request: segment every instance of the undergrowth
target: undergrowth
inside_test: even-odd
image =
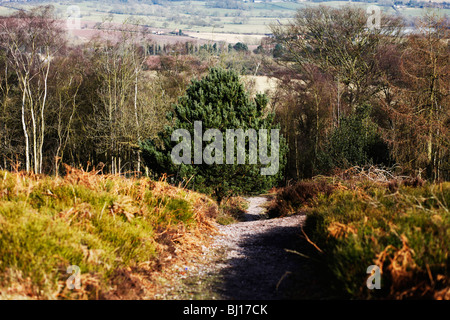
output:
[[[316,265],[317,271],[326,286],[330,288],[334,297],[357,299],[450,299],[450,183],[430,183],[417,179],[371,179],[366,176],[359,175],[350,177],[321,177],[299,183],[279,193],[278,198],[272,207],[272,211],[276,212],[278,207],[280,215],[292,212],[303,212],[307,214],[307,220],[303,230],[304,236],[316,253],[308,258]],[[370,275],[366,273],[370,265],[379,266],[381,273],[381,289],[368,289],[366,283]]]
[[[125,178],[118,176],[99,175],[67,167],[68,174],[64,177],[53,177],[0,171],[0,298],[7,299],[27,298],[36,299],[70,299],[135,298],[146,293],[151,298],[152,286],[152,272],[163,268],[166,263],[197,249],[214,227],[210,221],[218,215],[217,204],[206,196],[180,188],[175,188],[162,181],[152,181],[146,178]],[[67,267],[74,264],[80,268],[82,288],[78,290],[69,290],[66,281],[71,274],[67,274]]]
[[[234,196],[236,197],[231,197],[223,200],[219,207],[219,213],[215,220],[222,225],[227,225],[238,222],[244,220],[244,216],[248,207],[248,202],[244,198],[239,196]]]

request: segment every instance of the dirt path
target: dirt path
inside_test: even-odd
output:
[[[246,221],[219,228],[223,235],[216,239],[214,246],[225,248],[226,258],[222,267],[223,283],[221,290],[224,298],[231,299],[278,299],[283,298],[283,286],[289,278],[290,273],[297,271],[301,259],[297,256],[284,250],[289,249],[293,250],[301,232],[300,227],[306,216],[295,216],[277,219],[268,219],[260,215],[265,211],[261,206],[268,200],[263,197],[249,198],[249,206],[246,216]]]
[[[229,225],[218,227],[220,233],[209,248],[205,248],[204,254],[193,264],[197,267],[186,270],[186,274],[181,277],[182,286],[169,288],[168,293],[159,298],[166,299],[215,299],[264,300],[298,298],[292,296],[293,290],[298,296],[298,291],[293,289],[294,283],[298,286],[300,273],[307,277],[304,272],[306,259],[285,250],[288,249],[298,249],[301,231],[300,227],[304,223],[306,216],[300,215],[275,219],[266,219],[263,206],[268,200],[264,197],[248,197],[249,207],[245,216],[245,221]]]

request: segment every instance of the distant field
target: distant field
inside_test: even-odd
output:
[[[279,80],[275,78],[271,78],[266,76],[243,76],[244,81],[247,82],[253,82],[254,86],[253,85],[253,90],[257,93],[267,93],[271,91],[275,91],[278,85]]]
[[[197,39],[201,39],[216,42],[225,41],[223,42],[232,43],[243,42],[252,45],[257,45],[261,43],[261,39],[265,36],[263,35],[253,34],[251,35],[230,33],[210,32],[185,32],[190,36]]]
[[[255,34],[259,35],[270,33],[270,25],[274,23],[285,23],[294,16],[298,9],[308,6],[326,5],[336,7],[348,5],[349,1],[311,2],[307,1],[299,2],[251,3],[243,3],[243,9],[230,9],[209,7],[210,2],[202,1],[184,1],[170,2],[168,7],[145,3],[129,3],[125,5],[119,2],[113,3],[84,1],[75,3],[80,8],[81,20],[95,23],[104,21],[108,16],[113,22],[120,23],[131,18],[138,20],[140,24],[146,25],[153,29],[176,30],[182,29],[185,34],[208,41],[212,39],[222,40],[232,42],[244,41],[251,45],[258,41],[259,36],[255,37],[248,36],[243,40],[241,36],[235,36],[230,34]],[[66,2],[41,1],[41,2],[3,4],[0,8],[0,15],[8,15],[20,9],[29,9],[35,5],[53,4],[62,19],[68,16],[67,8],[74,3]],[[427,9],[413,8],[394,8],[384,5],[383,10],[388,13],[405,15],[407,17],[421,16]],[[441,14],[450,15],[450,9],[436,10]],[[370,3],[351,3],[356,6],[367,7]],[[441,2],[444,0],[433,0],[433,2]],[[84,23],[81,28],[87,29]],[[226,34],[219,37],[219,33]]]

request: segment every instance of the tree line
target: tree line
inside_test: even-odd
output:
[[[285,179],[301,179],[355,165],[375,164],[401,167],[405,173],[420,173],[430,179],[450,179],[449,146],[449,21],[428,15],[423,18],[415,33],[402,33],[402,20],[389,16],[382,16],[381,28],[368,31],[366,11],[351,7],[336,9],[325,7],[301,9],[292,23],[272,25],[273,37],[266,39],[253,54],[246,47],[222,48],[209,43],[196,52],[192,44],[179,44],[157,53],[155,43],[140,28],[130,24],[121,29],[79,45],[71,43],[60,21],[56,19],[52,7],[46,6],[0,18],[0,168],[11,170],[24,170],[36,173],[62,174],[61,162],[113,174],[128,172],[143,174],[156,170],[142,157],[143,146],[157,138],[174,119],[167,117],[193,80],[205,76],[212,66],[233,70],[239,74],[265,75],[278,78],[278,86],[266,104],[280,128],[288,146],[283,174]]]
[[[322,6],[317,8],[309,8],[299,11],[291,23],[284,25],[273,25],[274,42],[283,47],[276,60],[283,68],[277,71],[281,84],[274,99],[279,119],[290,146],[286,176],[298,179],[331,172],[336,168],[346,168],[357,165],[377,164],[389,167],[397,166],[405,173],[417,175],[431,179],[450,179],[449,129],[450,125],[449,91],[450,87],[449,40],[449,26],[448,19],[430,14],[421,17],[413,33],[403,33],[403,21],[397,17],[382,15],[380,28],[367,29],[368,16],[364,10],[351,7],[336,9]]]
[[[108,40],[96,38],[84,45],[75,45],[70,43],[61,21],[57,20],[52,6],[37,7],[29,12],[20,12],[14,15],[0,18],[0,166],[4,169],[16,169],[39,173],[60,173],[60,163],[86,167],[101,164],[104,172],[115,173],[126,171],[142,172],[143,166],[140,157],[139,142],[156,134],[164,125],[165,114],[171,104],[182,91],[189,77],[196,72],[193,68],[185,68],[192,61],[176,61],[169,58],[159,62],[160,67],[157,75],[149,70],[148,49],[153,44],[146,34],[139,32],[139,28],[128,25],[118,32],[103,33]]]

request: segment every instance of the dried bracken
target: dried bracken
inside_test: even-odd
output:
[[[357,232],[357,230],[353,227],[352,226],[337,222],[332,222],[328,227],[328,229],[329,235],[335,238],[346,237]]]

